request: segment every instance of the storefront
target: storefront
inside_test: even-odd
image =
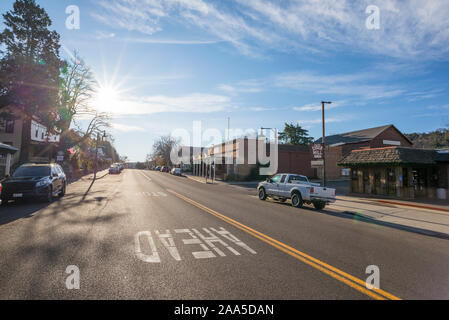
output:
[[[343,167],[350,168],[350,193],[386,196],[413,199],[417,198],[448,199],[448,175],[449,153],[445,151],[416,149],[410,148],[392,147],[375,149],[355,150],[342,159],[338,164]]]

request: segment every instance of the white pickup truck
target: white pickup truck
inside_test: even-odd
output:
[[[301,208],[304,203],[313,204],[317,210],[321,210],[325,208],[326,204],[335,202],[336,194],[336,190],[332,188],[326,188],[314,183],[309,182],[307,177],[295,174],[277,174],[271,178],[269,178],[264,182],[259,183],[257,190],[258,190],[258,195],[260,200],[266,200],[267,197],[271,197],[285,203],[286,199],[291,199],[292,206]]]

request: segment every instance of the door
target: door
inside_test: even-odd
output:
[[[282,176],[283,175],[278,174],[271,178],[271,182],[269,183],[267,193],[271,195],[279,195],[279,184],[281,180]]]
[[[395,196],[396,194],[396,177],[394,168],[387,168],[386,172],[387,176],[387,194]]]
[[[54,192],[59,191],[62,187],[61,179],[61,175],[57,169],[56,166],[52,166],[51,172],[53,181],[52,185],[53,191]]]

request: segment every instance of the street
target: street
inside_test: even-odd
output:
[[[282,299],[449,299],[449,240],[422,235],[356,220],[352,216],[326,209],[318,212],[307,206],[301,209],[272,201],[260,201],[255,192],[233,186],[204,184],[190,179],[153,171],[125,170],[121,175],[106,175],[93,183],[88,179],[82,179],[68,186],[66,196],[50,204],[38,203],[14,203],[0,209],[0,299]],[[380,273],[380,290],[368,290],[365,285],[367,266],[378,266]],[[69,290],[66,285],[68,265],[79,267],[80,289]]]

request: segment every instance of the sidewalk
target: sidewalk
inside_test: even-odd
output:
[[[378,199],[372,198],[363,198],[351,196],[337,196],[337,201],[327,207],[332,210],[351,214],[356,218],[368,219],[384,225],[415,232],[449,239],[449,213],[442,207],[440,208],[435,206],[423,208],[418,206],[414,202]]]

